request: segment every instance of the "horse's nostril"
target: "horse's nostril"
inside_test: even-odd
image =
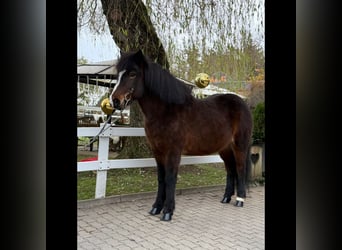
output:
[[[113,102],[114,108],[116,109],[120,109],[120,101],[118,99],[114,99]]]

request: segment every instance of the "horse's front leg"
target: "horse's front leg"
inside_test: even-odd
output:
[[[165,157],[165,200],[163,212],[163,215],[161,219],[163,221],[169,221],[173,218],[172,217],[175,207],[175,193],[177,180],[178,170],[180,162],[181,156],[180,152],[178,153],[167,153],[164,155]]]
[[[178,165],[174,165],[168,167],[165,172],[166,173],[165,178],[165,185],[166,197],[165,204],[162,217],[161,220],[166,221],[170,221],[172,218],[173,212],[175,208],[175,193],[177,180],[178,170]]]
[[[160,214],[161,210],[163,209],[166,196],[165,189],[165,169],[163,165],[157,162],[158,180],[158,187],[157,196],[152,208],[149,213],[152,215],[155,215]]]
[[[178,165],[170,165],[166,168],[161,164],[157,164],[158,172],[158,187],[157,196],[152,208],[149,212],[151,215],[155,215],[159,214],[164,207],[163,214],[161,220],[166,221],[170,221],[172,218],[173,212],[175,208],[175,193],[178,171]]]

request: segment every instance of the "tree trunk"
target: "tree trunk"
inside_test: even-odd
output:
[[[140,49],[155,62],[159,64],[164,68],[169,69],[169,62],[168,62],[165,50],[156,32],[148,14],[148,10],[141,0],[101,0],[104,14],[106,17],[110,32],[116,44],[120,49],[122,51],[126,52]]]
[[[125,159],[144,158],[153,157],[152,153],[145,137],[137,137],[133,136],[135,137],[122,137],[123,147],[122,149],[117,157],[119,159]],[[143,127],[143,117],[139,107],[138,102],[133,102],[130,106],[130,126],[133,127]]]
[[[121,51],[125,52],[141,50],[153,61],[159,64],[164,68],[169,69],[169,62],[168,62],[165,50],[156,32],[148,14],[148,10],[141,0],[101,0],[102,4],[103,12],[106,17],[109,28],[114,41]],[[117,158],[136,158],[153,157],[150,149],[146,142],[146,138],[142,137],[127,137],[123,138],[124,144],[123,149]],[[143,127],[143,117],[137,102],[132,102],[130,109],[130,123],[132,127]]]

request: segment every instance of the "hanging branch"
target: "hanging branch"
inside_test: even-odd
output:
[[[128,1],[116,0],[101,0],[104,14],[106,17],[111,34],[116,44],[120,49],[120,50],[125,52],[140,49],[154,61],[160,64],[165,68],[169,69],[169,64],[164,47],[158,36],[152,23],[146,7],[141,0],[132,0]]]

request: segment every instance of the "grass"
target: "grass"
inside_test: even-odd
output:
[[[148,168],[110,169],[107,174],[106,196],[144,192],[157,191],[157,171],[155,167]],[[216,164],[205,164],[181,166],[178,173],[177,185],[177,189],[184,188],[225,184],[226,178],[226,172],[223,163],[218,163]],[[78,193],[78,200],[95,199],[96,172],[90,171],[88,172],[82,172],[78,173],[77,189]],[[80,156],[79,160],[83,158]]]
[[[112,169],[107,171],[106,196],[108,196],[146,192],[157,192],[157,171],[156,167],[150,167],[148,168]],[[226,175],[225,168],[223,163],[214,163],[210,164],[188,165],[180,166],[178,176],[176,188],[181,189],[193,187],[199,187],[217,185],[224,185],[226,182]],[[77,199],[80,200],[95,199],[96,175],[96,171],[78,172],[77,175]],[[91,157],[97,156],[97,152],[79,151],[77,158],[78,161]],[[258,185],[264,185],[265,181],[265,177],[260,177],[259,179],[255,179],[254,183]],[[116,154],[110,153],[109,159],[115,159]]]

